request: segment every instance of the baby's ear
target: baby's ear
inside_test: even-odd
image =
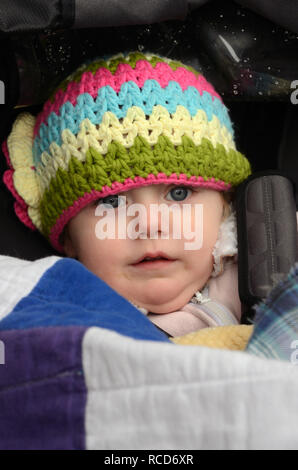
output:
[[[231,213],[232,210],[231,203],[233,199],[233,193],[231,192],[227,192],[225,193],[221,193],[223,201],[223,208],[222,221],[226,219]]]
[[[64,249],[64,253],[65,253],[67,257],[74,258],[76,258],[77,257],[75,248],[74,247],[71,237],[69,233],[69,229],[67,225],[64,229],[62,234],[61,235],[60,241]]]

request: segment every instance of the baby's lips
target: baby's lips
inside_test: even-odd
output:
[[[140,263],[146,258],[151,258],[152,260],[152,261],[157,258],[161,258],[167,260],[174,260],[173,258],[166,254],[162,252],[157,252],[153,253],[146,253],[139,258],[133,263],[131,264],[135,265]]]

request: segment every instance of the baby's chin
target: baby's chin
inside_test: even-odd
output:
[[[137,306],[145,309],[149,312],[159,314],[163,314],[173,312],[182,309],[191,299],[197,290],[200,290],[206,282],[206,278],[201,277],[196,273],[182,272],[178,271],[174,276],[154,277],[146,279],[139,278],[133,282],[129,279],[122,280],[112,286],[117,292],[129,301]]]
[[[168,313],[179,310],[189,302],[193,294],[192,290],[188,293],[184,290],[180,294],[173,290],[169,291],[165,289],[160,288],[159,290],[146,295],[142,296],[132,301],[140,307],[145,308],[148,312],[158,314],[163,314]]]

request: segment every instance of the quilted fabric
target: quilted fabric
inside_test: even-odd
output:
[[[298,413],[297,391],[298,385],[298,368],[288,362],[257,357],[241,350],[235,351],[202,346],[184,346],[171,342],[145,316],[77,261],[58,257],[50,257],[31,262],[1,255],[0,260],[0,405],[1,412],[0,429],[1,449],[204,449],[297,449],[298,433],[296,417]]]

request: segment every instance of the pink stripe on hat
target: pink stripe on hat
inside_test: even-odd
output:
[[[8,147],[6,139],[2,144],[2,151],[6,159],[7,165],[9,168],[13,169],[13,168],[9,155]]]
[[[102,67],[97,70],[95,74],[89,71],[83,73],[80,82],[73,81],[69,83],[66,91],[59,89],[55,95],[53,104],[49,99],[45,104],[41,113],[38,115],[34,129],[34,138],[37,134],[42,123],[46,123],[49,115],[54,112],[59,116],[61,106],[68,101],[74,106],[76,105],[78,96],[83,93],[89,93],[95,100],[99,89],[105,86],[111,86],[116,93],[120,91],[122,84],[131,81],[135,82],[139,88],[143,87],[146,80],[150,79],[156,80],[163,89],[168,85],[170,81],[175,81],[180,85],[183,91],[190,86],[195,87],[201,95],[206,90],[213,98],[215,97],[222,101],[221,97],[217,94],[212,85],[201,75],[195,76],[195,74],[183,67],[178,67],[175,71],[166,63],[158,62],[154,68],[147,60],[139,60],[134,70],[129,64],[119,64],[114,75],[107,69]]]

